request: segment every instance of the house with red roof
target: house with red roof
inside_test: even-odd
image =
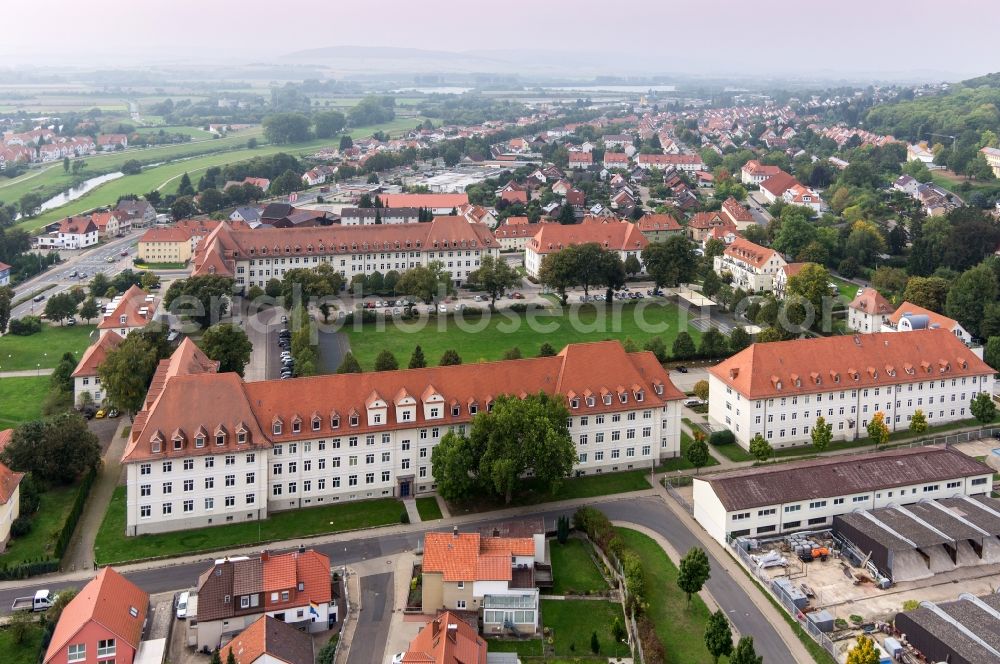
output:
[[[39,248],[64,249],[81,249],[98,244],[98,229],[90,217],[69,217],[60,221],[57,229],[48,233],[36,237],[36,241]]]
[[[543,224],[536,235],[525,245],[525,267],[530,276],[537,278],[544,257],[570,246],[595,243],[608,250],[617,252],[624,262],[629,256],[634,256],[641,261],[641,252],[650,242],[633,222],[612,220],[607,223],[585,223],[568,225],[558,224]]]
[[[797,179],[793,176],[781,170],[779,173],[766,179],[760,183],[760,190],[764,197],[769,203],[773,203],[780,199],[784,200],[784,196],[785,192],[797,185],[801,186]]]
[[[603,159],[603,167],[606,169],[627,169],[629,164],[629,159],[628,155],[624,153],[606,152]]]
[[[660,242],[675,234],[682,234],[685,230],[672,215],[666,214],[647,213],[636,222],[640,231],[646,238],[650,242]]]
[[[776,175],[782,172],[779,166],[766,165],[757,160],[749,160],[741,169],[741,182],[744,184],[753,184],[758,185],[768,178]]]
[[[457,525],[452,533],[430,532],[425,535],[422,571],[422,612],[435,613],[441,610],[481,613],[484,634],[501,633],[508,618],[518,633],[531,634],[537,631],[539,622],[538,609],[539,590],[536,584],[536,569],[542,572],[546,579],[551,579],[551,568],[546,559],[544,532],[538,532],[529,537],[496,537],[473,533],[458,533]]]
[[[88,392],[94,404],[101,404],[104,397],[98,372],[99,367],[104,361],[109,353],[120,345],[123,339],[116,331],[109,329],[99,336],[97,341],[85,350],[72,375],[74,382],[74,403],[80,403],[83,394]]]
[[[723,202],[720,212],[725,216],[735,225],[738,231],[743,232],[750,226],[756,224],[754,218],[748,208],[739,203],[734,197],[731,196]]]
[[[128,147],[128,137],[124,134],[102,134],[97,137],[96,146],[102,151],[108,151],[123,150]]]
[[[528,192],[524,190],[509,189],[511,190],[505,190],[500,194],[500,199],[508,203],[512,204],[516,203],[527,204],[528,200]]]
[[[568,168],[574,170],[585,170],[590,168],[593,164],[593,157],[590,152],[574,151],[569,153],[568,158]]]
[[[105,305],[103,317],[97,326],[101,337],[115,331],[122,339],[132,332],[141,329],[153,320],[160,301],[158,297],[147,293],[138,286],[133,284],[124,294],[117,296],[109,303]]]
[[[453,613],[446,611],[437,616],[423,628],[409,644],[402,657],[401,664],[488,664],[488,645],[486,640],[479,635],[477,630],[459,616]]]
[[[755,293],[774,291],[777,274],[785,268],[786,262],[779,253],[772,249],[755,244],[743,238],[738,238],[725,248],[723,254],[714,258],[714,270],[721,276],[730,276],[732,287]]]
[[[4,551],[9,540],[12,523],[19,517],[19,511],[20,483],[25,473],[14,472],[4,464],[0,462],[0,554]],[[13,429],[0,430],[0,452],[8,444],[13,434]]]
[[[926,329],[945,329],[966,344],[972,344],[972,336],[958,321],[941,314],[917,305],[904,301],[888,319],[879,331],[886,332],[909,332]]]
[[[105,567],[66,605],[54,630],[43,660],[44,664],[93,664],[109,662],[132,664],[139,649],[149,606],[149,595],[109,566]]]
[[[258,556],[241,556],[218,560],[201,574],[196,585],[196,596],[193,601],[197,649],[207,648],[211,650],[219,647],[221,642],[249,628],[265,615],[307,632],[317,632],[329,629],[337,620],[337,605],[333,598],[329,557],[316,551],[301,549],[280,555],[264,551]]]
[[[91,219],[97,227],[99,236],[105,238],[118,237],[128,232],[131,228],[131,222],[126,218],[124,221],[120,219],[116,211],[102,211],[91,213]]]
[[[874,288],[866,287],[858,290],[855,297],[848,305],[848,312],[847,327],[856,332],[871,333],[880,331],[883,325],[888,324],[889,318],[893,313],[894,309],[891,303]]]
[[[237,664],[314,664],[315,660],[313,638],[307,633],[268,615],[264,615],[231,640],[220,652],[221,661],[227,662],[231,653]]]
[[[0,261],[0,286],[5,286],[10,284],[11,266],[4,263]]]
[[[730,221],[728,217],[719,211],[712,211],[710,212],[700,212],[696,213],[688,220],[687,227],[689,235],[695,242],[702,243],[706,240],[709,234],[712,230],[717,228],[727,231],[737,232],[738,230],[736,225]]]
[[[825,203],[819,194],[815,191],[800,184],[796,183],[783,192],[782,198],[786,203],[811,208],[816,215],[821,214],[826,207]]]
[[[431,193],[429,194],[385,194],[381,196],[383,206],[391,208],[400,207],[427,208],[433,215],[449,215],[460,207],[469,204],[468,194],[462,193]]]

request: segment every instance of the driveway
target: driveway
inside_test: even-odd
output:
[[[281,328],[280,317],[285,312],[278,308],[268,308],[251,317],[240,317],[253,348],[250,360],[245,369],[245,379],[249,382],[254,382],[278,378],[280,371],[280,351],[277,343],[278,333]]]
[[[389,572],[364,577],[360,579],[361,597],[360,610],[358,619],[347,660],[347,664],[381,664],[388,636],[392,611],[393,573]]]

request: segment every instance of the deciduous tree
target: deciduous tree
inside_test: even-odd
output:
[[[763,664],[763,657],[757,655],[754,647],[753,638],[750,636],[743,636],[740,639],[729,658],[729,664]]]
[[[677,585],[686,594],[688,606],[690,605],[692,595],[700,591],[706,581],[710,578],[711,570],[707,555],[704,550],[698,547],[694,547],[687,552],[680,562],[678,569]]]
[[[773,447],[766,441],[762,435],[758,433],[751,440],[749,446],[749,453],[753,456],[755,460],[762,463],[768,460],[773,455]]]
[[[88,323],[100,315],[100,308],[93,297],[89,297],[80,304],[79,312],[79,316]]]
[[[70,294],[64,292],[53,296],[47,300],[44,311],[45,315],[48,319],[62,324],[66,320],[73,317],[76,311],[76,303]]]
[[[671,358],[677,360],[682,360],[694,357],[696,353],[694,342],[689,333],[685,331],[679,332],[672,345],[671,354]]]
[[[986,424],[993,422],[996,414],[996,406],[990,394],[986,392],[979,392],[972,400],[970,406],[970,410],[973,416],[981,423]]]
[[[729,657],[733,650],[732,631],[728,620],[724,612],[720,609],[709,616],[706,626],[704,637],[706,646],[713,659],[713,664],[718,664],[719,658],[723,656]]]
[[[810,433],[813,446],[819,452],[825,451],[829,446],[832,441],[832,424],[826,422],[825,417],[819,415]]]
[[[469,274],[468,281],[478,286],[478,288],[488,293],[490,297],[490,307],[495,308],[496,299],[503,293],[519,284],[521,280],[519,275],[504,258],[487,255],[482,258],[478,269]]]
[[[710,457],[707,443],[703,432],[697,431],[692,441],[685,452],[685,458],[697,469],[707,465]]]
[[[642,250],[642,261],[645,266],[647,274],[652,277],[657,287],[675,287],[682,283],[692,282],[697,263],[692,244],[688,238],[680,233],[672,236],[665,241],[651,243]]]
[[[916,433],[924,433],[928,427],[928,423],[925,414],[921,409],[917,409],[913,414],[910,421],[909,428],[910,431]]]
[[[19,472],[30,472],[36,479],[65,485],[74,482],[81,473],[97,465],[100,461],[100,445],[96,436],[89,431],[85,418],[74,412],[65,412],[46,419],[27,422],[15,428],[10,441],[0,454],[0,459],[10,468]]]
[[[869,439],[876,448],[887,443],[889,439],[889,429],[885,422],[884,414],[880,411],[876,411],[873,415],[867,426],[867,430]]]
[[[243,377],[246,365],[249,363],[253,347],[245,331],[239,326],[227,323],[220,323],[212,326],[207,329],[198,344],[209,358],[220,362],[219,372],[234,372]]]
[[[875,646],[874,640],[867,636],[863,635],[858,637],[857,645],[849,651],[846,664],[878,664],[880,660],[879,654]]]
[[[417,266],[402,273],[396,287],[397,292],[417,298],[429,304],[436,297],[442,297],[455,292],[450,272],[446,271],[440,261],[433,261],[426,266]]]
[[[110,351],[97,370],[105,393],[107,402],[129,413],[130,418],[141,409],[158,360],[157,352],[143,336],[138,334],[129,334],[117,348]]]

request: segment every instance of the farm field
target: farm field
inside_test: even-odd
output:
[[[452,317],[445,321],[430,318],[421,329],[396,328],[390,325],[381,330],[382,322],[345,328],[352,352],[364,370],[373,370],[376,356],[384,349],[390,350],[402,366],[406,366],[415,346],[420,344],[429,366],[435,366],[446,349],[455,349],[465,363],[499,360],[507,350],[517,346],[525,358],[536,357],[542,344],[548,342],[558,353],[566,344],[632,337],[640,346],[654,336],[660,336],[669,350],[680,329],[682,319],[676,305],[644,302],[637,304],[614,305],[614,315],[604,313],[603,304],[600,310],[593,307],[578,310],[578,326],[558,309],[518,314],[507,311],[494,315],[486,322],[471,317],[460,326]],[[698,344],[701,332],[688,325],[687,331]]]

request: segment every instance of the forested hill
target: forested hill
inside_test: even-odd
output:
[[[1000,134],[1000,73],[993,73],[955,84],[947,93],[907,100],[900,100],[878,105],[869,110],[864,119],[866,129],[880,133],[891,134],[897,138],[913,142],[921,140],[948,143],[947,136],[958,136],[961,143],[964,132],[974,132],[977,140],[984,130]],[[931,134],[945,135],[935,137]]]

